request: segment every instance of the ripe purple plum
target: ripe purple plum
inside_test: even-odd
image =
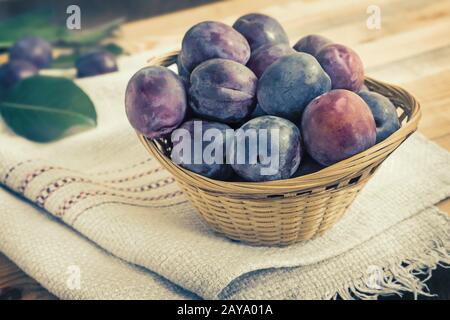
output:
[[[5,64],[0,67],[0,86],[4,89],[8,89],[23,80],[38,73],[38,69],[32,64],[26,61],[22,60],[12,60]]]
[[[250,48],[248,42],[241,34],[231,27],[221,22],[208,21],[197,24],[187,31],[182,41],[181,60],[187,71],[192,72],[194,68],[203,62],[215,58],[220,58],[232,60],[245,65],[250,57]]]
[[[360,91],[358,94],[367,104],[372,112],[375,120],[376,128],[376,144],[384,140],[400,128],[400,124],[396,110],[396,109],[392,102],[387,98],[379,93],[366,91]]]
[[[320,49],[325,46],[332,43],[332,41],[327,38],[324,37],[319,35],[312,34],[301,38],[298,41],[293,47],[296,51],[300,52],[304,52],[313,55],[315,58]]]
[[[270,115],[274,115],[288,119],[296,123],[300,118],[304,108],[313,99],[331,89],[331,82],[330,78],[325,72],[314,57],[308,54],[296,52],[280,58],[267,68],[259,80],[257,91],[257,99],[263,111]]]
[[[270,65],[276,61],[281,57],[288,54],[295,52],[288,44],[283,43],[275,44],[275,45],[271,44],[261,47],[254,51],[253,51],[247,64],[247,67],[251,69],[259,79],[263,73]]]
[[[9,52],[9,60],[24,60],[28,62],[33,64],[36,68],[40,69],[44,68],[49,67],[52,61],[52,49],[50,43],[43,39],[36,37],[25,37],[18,41],[14,45]]]
[[[130,80],[126,89],[125,101],[126,113],[130,123],[138,132],[150,138],[160,138],[170,133],[182,123],[185,117],[187,108],[187,100],[185,88],[183,83],[179,76],[167,68],[159,66],[151,66],[139,70]]]
[[[356,94],[350,91],[341,89],[336,89],[322,95],[310,102],[303,113],[301,124],[303,138],[306,149],[312,158],[322,165],[328,166],[350,157],[367,149],[374,145],[376,141],[376,127],[374,118],[367,104]]]
[[[77,77],[80,78],[87,77],[109,73],[114,72],[118,70],[116,59],[114,55],[109,52],[101,50],[103,51],[96,51],[85,54],[80,57],[76,60],[75,64],[77,71]]]
[[[171,139],[173,146],[171,154],[171,158],[174,162],[187,169],[196,173],[213,179],[226,180],[232,175],[232,169],[230,165],[226,163],[226,152],[227,130],[233,131],[228,125],[221,123],[195,119],[184,122],[177,130],[173,131]],[[200,151],[202,156],[197,164],[194,157],[200,155]],[[195,147],[195,142],[201,147],[198,153]],[[203,141],[203,137],[206,139],[212,139],[212,141]],[[219,154],[214,153],[217,150]],[[207,147],[211,151],[209,153]]]
[[[238,18],[236,22],[233,24],[233,28],[242,34],[247,40],[252,51],[269,44],[276,44],[280,43],[289,44],[289,40],[285,31],[279,22],[275,19],[267,15],[256,13],[250,13]]]
[[[203,63],[194,69],[191,75],[191,81],[189,90],[190,102],[190,106],[196,114],[205,118],[230,124],[239,122],[249,116],[255,107],[256,97],[257,78],[252,71],[243,65],[231,60],[221,59],[212,59]]]
[[[283,179],[288,179],[295,173],[299,166],[302,156],[302,145],[300,131],[293,123],[288,120],[274,116],[262,116],[251,120],[246,123],[236,132],[229,151],[229,160],[235,172],[241,177],[248,181],[267,181]]]
[[[346,46],[339,44],[330,44],[325,46],[318,52],[316,57],[321,66],[330,77],[331,79],[333,89],[345,89],[356,92],[360,90],[364,82],[364,67],[362,61],[356,52]]]

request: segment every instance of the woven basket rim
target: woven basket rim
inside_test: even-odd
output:
[[[180,179],[190,184],[194,184],[200,189],[215,193],[240,194],[271,194],[295,192],[306,189],[311,189],[316,187],[330,184],[336,181],[341,180],[347,176],[351,178],[354,173],[361,171],[369,166],[376,161],[382,162],[386,157],[381,155],[378,160],[377,156],[383,149],[388,147],[393,144],[398,144],[394,149],[398,147],[404,140],[417,130],[418,124],[421,117],[421,110],[419,102],[411,94],[401,87],[366,77],[365,82],[369,87],[374,86],[388,87],[391,92],[408,100],[408,104],[411,108],[411,112],[406,122],[395,132],[385,140],[358,154],[315,172],[305,175],[288,179],[260,182],[249,182],[221,181],[205,177],[183,168],[175,163],[169,158],[163,154],[156,143],[137,132],[139,139],[150,153],[160,162],[162,166],[170,172],[178,179]],[[150,65],[160,65],[167,66],[172,65],[177,57],[179,50],[148,60]]]

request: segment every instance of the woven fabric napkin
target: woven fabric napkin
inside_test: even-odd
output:
[[[171,177],[141,146],[126,120],[123,103],[126,83],[142,60],[142,56],[125,60],[123,72],[77,81],[97,105],[99,128],[50,144],[34,144],[12,134],[3,126],[0,136],[0,184],[31,203],[22,203],[8,192],[0,189],[0,249],[28,273],[61,298],[330,298],[335,296],[368,298],[401,290],[423,292],[424,286],[416,277],[417,270],[430,270],[440,263],[450,263],[450,219],[432,206],[450,195],[450,154],[418,134],[414,135],[391,156],[365,188],[340,222],[323,236],[314,240],[284,248],[251,247],[217,236],[203,223]],[[67,287],[67,268],[71,265],[79,266],[84,279],[80,288],[72,290]]]

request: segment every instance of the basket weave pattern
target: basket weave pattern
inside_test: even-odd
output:
[[[366,78],[365,83],[371,91],[379,92],[390,99],[396,107],[402,127],[384,141],[361,153],[314,173],[290,179],[265,182],[226,182],[209,179],[182,168],[171,161],[169,156],[171,147],[169,142],[163,139],[151,140],[139,134],[139,138],[148,151],[173,175],[184,192],[201,215],[214,230],[230,238],[256,245],[286,245],[310,239],[322,234],[334,224],[341,217],[360,191],[385,159],[411,134],[416,130],[420,117],[420,106],[413,96],[401,88]],[[176,62],[178,51],[150,60],[150,65],[169,66]]]

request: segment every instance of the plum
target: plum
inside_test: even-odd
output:
[[[364,82],[364,67],[360,58],[356,52],[346,46],[339,44],[330,44],[325,46],[318,52],[316,57],[321,66],[330,77],[331,79],[333,89],[345,89],[356,92],[360,90]]]
[[[331,82],[330,78],[325,72],[314,57],[308,54],[295,52],[291,54],[281,57],[266,69],[259,81],[257,91],[257,99],[263,111],[270,115],[279,116],[297,122],[307,104],[313,99],[331,89]]]
[[[38,73],[38,69],[32,64],[24,60],[12,60],[5,64],[0,67],[0,86],[4,89],[8,89],[10,88],[24,79],[34,75]]]
[[[118,70],[116,59],[114,55],[109,52],[102,50],[91,52],[85,54],[81,56],[76,60],[75,64],[77,71],[77,77],[80,78],[93,76],[103,74],[114,72]]]
[[[237,123],[249,116],[255,107],[257,79],[251,70],[243,65],[231,60],[221,59],[211,59],[201,64],[195,68],[191,75],[189,92],[190,100],[190,106],[196,114],[210,120],[214,120],[226,123]]]
[[[187,70],[182,61],[181,54],[181,52],[177,57],[177,63],[176,61],[178,73],[179,77],[180,76],[184,83],[187,89],[189,87],[190,79],[190,72]]]
[[[24,60],[28,62],[33,64],[36,68],[40,69],[44,68],[49,67],[52,61],[52,51],[50,43],[43,39],[36,37],[25,37],[18,41],[14,45],[9,52],[9,60]]]
[[[376,128],[376,144],[384,140],[394,132],[400,128],[400,124],[397,113],[395,107],[389,99],[379,93],[366,91],[360,91],[358,94],[367,104],[372,112],[375,120]]]
[[[297,177],[306,175],[319,171],[324,168],[324,166],[315,161],[312,157],[305,153],[306,154],[302,156],[301,164],[298,169],[293,176],[293,177]]]
[[[231,130],[231,137],[234,131],[228,125],[216,122],[212,122],[203,120],[194,119],[185,122],[177,129],[172,132],[171,140],[173,144],[173,148],[171,154],[171,158],[174,162],[187,169],[201,175],[214,179],[227,180],[231,175],[233,171],[230,165],[226,163],[226,150],[227,130]],[[198,164],[195,158],[197,154],[203,156],[198,159]],[[200,147],[198,151],[194,148],[196,143]]]
[[[332,41],[327,38],[324,37],[319,35],[312,34],[301,38],[298,41],[293,47],[296,51],[300,52],[304,52],[312,55],[315,57],[321,48],[328,44],[332,44]]]
[[[289,44],[289,40],[285,31],[279,22],[273,18],[264,14],[254,13],[250,13],[238,18],[232,27],[242,34],[247,40],[252,51],[253,51],[265,45],[282,43]]]
[[[286,179],[292,176],[298,168],[301,160],[302,150],[301,138],[299,129],[290,121],[276,116],[262,116],[249,121],[236,131],[228,156],[229,161],[235,172],[244,179],[250,181],[269,181],[273,180]]]
[[[306,149],[312,158],[321,164],[327,166],[350,157],[367,149],[374,145],[376,140],[376,128],[374,118],[369,108],[362,98],[350,91],[342,89],[336,89],[322,95],[310,102],[304,111],[301,122],[302,134]]]
[[[261,108],[259,103],[257,103],[255,108],[251,114],[250,117],[251,119],[265,115],[268,115],[261,109],[263,108]]]
[[[259,79],[264,71],[273,63],[281,57],[288,54],[295,52],[289,45],[284,43],[274,44],[276,45],[271,44],[261,47],[254,51],[252,53],[248,62],[247,63],[247,67],[251,69]]]
[[[130,79],[126,89],[125,100],[126,113],[130,123],[138,132],[150,138],[160,138],[170,133],[181,124],[185,117],[187,106],[187,99],[184,85],[180,77],[167,68],[159,66],[150,66],[140,70]]]
[[[208,21],[197,24],[187,31],[182,41],[181,61],[188,72],[192,72],[195,67],[207,60],[215,58],[220,58],[232,60],[245,65],[250,57],[250,48],[248,42],[241,34],[231,27],[221,22]]]

